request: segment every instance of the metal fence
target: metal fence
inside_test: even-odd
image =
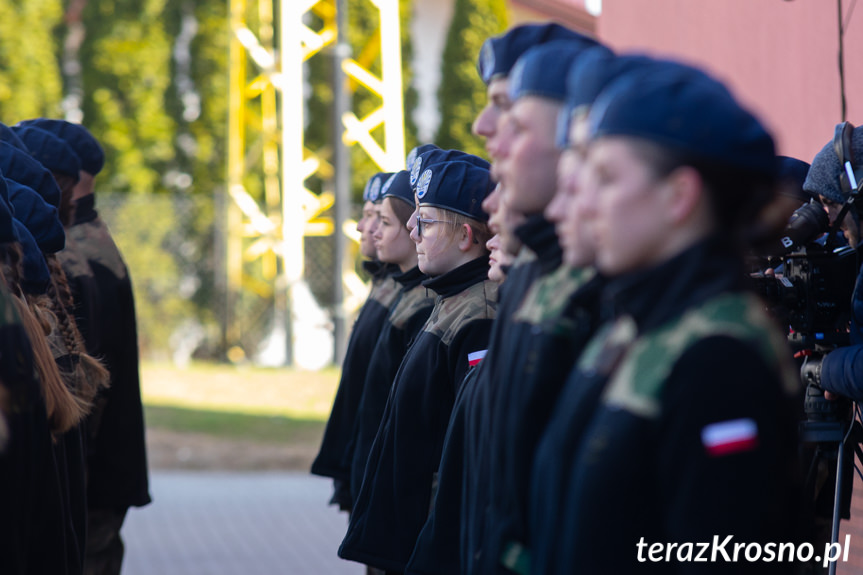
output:
[[[222,360],[230,349],[241,350],[239,357],[255,358],[277,327],[274,323],[275,295],[263,285],[253,264],[244,265],[244,272],[256,289],[244,287],[230,298],[226,295],[225,264],[223,251],[225,226],[219,207],[225,198],[187,194],[125,194],[98,192],[96,208],[109,228],[127,263],[134,284],[140,346],[143,356],[155,359],[171,358],[182,363],[194,357]],[[334,241],[333,237],[310,237],[305,240],[305,279],[316,303],[329,318],[333,316]]]

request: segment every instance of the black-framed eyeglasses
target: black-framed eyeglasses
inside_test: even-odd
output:
[[[452,224],[456,223],[446,220],[441,220],[426,218],[422,218],[419,214],[416,217],[416,227],[418,236],[421,237],[423,236],[423,225],[426,225],[436,223],[447,223]]]

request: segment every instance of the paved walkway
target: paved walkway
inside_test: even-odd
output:
[[[361,575],[365,569],[358,564],[340,560],[335,553],[346,530],[346,515],[327,505],[332,489],[330,481],[301,473],[156,472],[151,474],[151,492],[155,502],[144,508],[130,510],[122,532],[127,545],[123,575]]]

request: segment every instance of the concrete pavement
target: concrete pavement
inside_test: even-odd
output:
[[[213,472],[163,471],[151,473],[151,491],[154,502],[146,507],[129,511],[123,530],[126,547],[123,575],[360,575],[366,571],[361,565],[340,560],[335,553],[346,530],[347,516],[327,504],[332,490],[331,481],[296,472],[241,473]]]

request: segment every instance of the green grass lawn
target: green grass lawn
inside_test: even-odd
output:
[[[282,416],[261,415],[154,405],[145,405],[145,414],[147,427],[183,433],[200,433],[220,438],[249,440],[264,443],[283,444],[285,443],[318,445],[325,426],[325,421],[300,419]]]
[[[167,363],[145,363],[141,367],[142,390],[147,427],[178,432],[199,433],[221,438],[244,439],[268,443],[318,444],[328,417],[338,383],[339,371],[335,369],[312,372],[287,369],[271,369],[200,363],[181,369]]]

